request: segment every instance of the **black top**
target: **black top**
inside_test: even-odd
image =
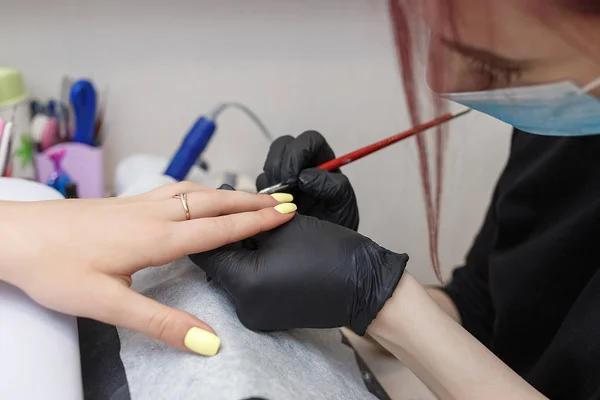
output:
[[[600,397],[600,276],[598,255],[600,251],[600,136],[565,138],[539,136],[514,131],[509,161],[499,180],[485,221],[467,257],[465,266],[456,270],[446,290],[458,307],[464,327],[490,349],[509,366],[550,399],[588,399]]]

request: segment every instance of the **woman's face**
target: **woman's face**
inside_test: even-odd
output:
[[[453,92],[476,91],[571,80],[583,86],[600,77],[600,16],[580,13],[557,6],[557,0],[420,0],[412,2],[431,31],[428,82],[436,92]]]

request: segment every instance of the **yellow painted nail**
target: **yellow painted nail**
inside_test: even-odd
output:
[[[217,354],[220,346],[220,339],[215,335],[205,330],[195,327],[189,330],[186,335],[184,341],[184,346],[191,351],[204,356],[211,357]]]
[[[292,195],[291,194],[283,193],[276,193],[271,195],[274,199],[280,203],[291,203],[294,199]]]
[[[282,214],[288,214],[296,211],[297,210],[297,206],[293,203],[284,203],[283,204],[279,204],[279,205],[274,207],[276,211]]]

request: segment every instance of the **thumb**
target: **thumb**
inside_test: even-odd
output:
[[[347,177],[340,173],[332,173],[318,168],[304,169],[300,174],[298,186],[301,191],[308,194],[316,199],[330,202],[335,201],[343,200],[348,197],[351,186]]]
[[[256,178],[256,182],[255,183],[257,190],[258,191],[262,190],[269,186],[270,186],[269,183],[268,179],[265,173],[263,172]]]
[[[205,356],[215,356],[220,348],[220,340],[211,327],[191,314],[180,310],[169,307],[146,297],[136,292],[119,282],[109,280],[111,296],[106,309],[98,319],[103,322],[129,329],[142,333],[181,350],[187,350]]]

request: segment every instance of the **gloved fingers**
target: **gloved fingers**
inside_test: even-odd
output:
[[[280,182],[282,178],[281,173],[283,166],[287,146],[295,140],[292,136],[283,136],[278,138],[272,143],[263,168],[267,179],[267,186],[273,185]]]
[[[257,191],[260,191],[270,186],[266,175],[263,171],[257,178],[256,181],[256,185]]]
[[[321,164],[335,158],[335,154],[323,136],[319,132],[313,131],[306,131],[297,137],[293,142],[289,143],[285,149],[284,160],[281,167],[281,172],[280,181],[284,182],[288,180],[297,178],[303,169],[316,167]]]
[[[230,185],[226,184],[222,184],[218,189],[219,190],[224,190],[235,191],[235,188]]]
[[[225,252],[243,250],[242,241],[239,241],[222,247],[217,249],[205,252],[193,254],[188,255],[188,258],[205,273],[206,281],[209,282],[213,280],[213,275],[212,277],[213,269],[213,255],[217,254],[220,252]],[[216,282],[219,283],[218,279]]]
[[[316,168],[310,168],[302,171],[299,177],[299,189],[303,192],[308,194],[315,199],[327,202],[342,204],[346,200],[352,195],[352,187],[347,177],[340,173],[333,173]]]
[[[254,263],[253,250],[245,247],[240,241],[208,252],[194,254],[189,256],[190,260],[197,266],[204,271],[208,280],[213,280],[220,285],[231,295],[231,292],[236,293],[236,289],[240,289],[241,286],[245,285],[249,282],[243,278],[245,274],[252,273]]]
[[[106,278],[98,298],[100,302],[89,317],[99,320],[103,322],[133,330],[154,338],[176,348],[206,356],[213,356],[217,353],[220,346],[220,340],[211,327],[191,314],[167,306],[139,294],[120,282]]]

